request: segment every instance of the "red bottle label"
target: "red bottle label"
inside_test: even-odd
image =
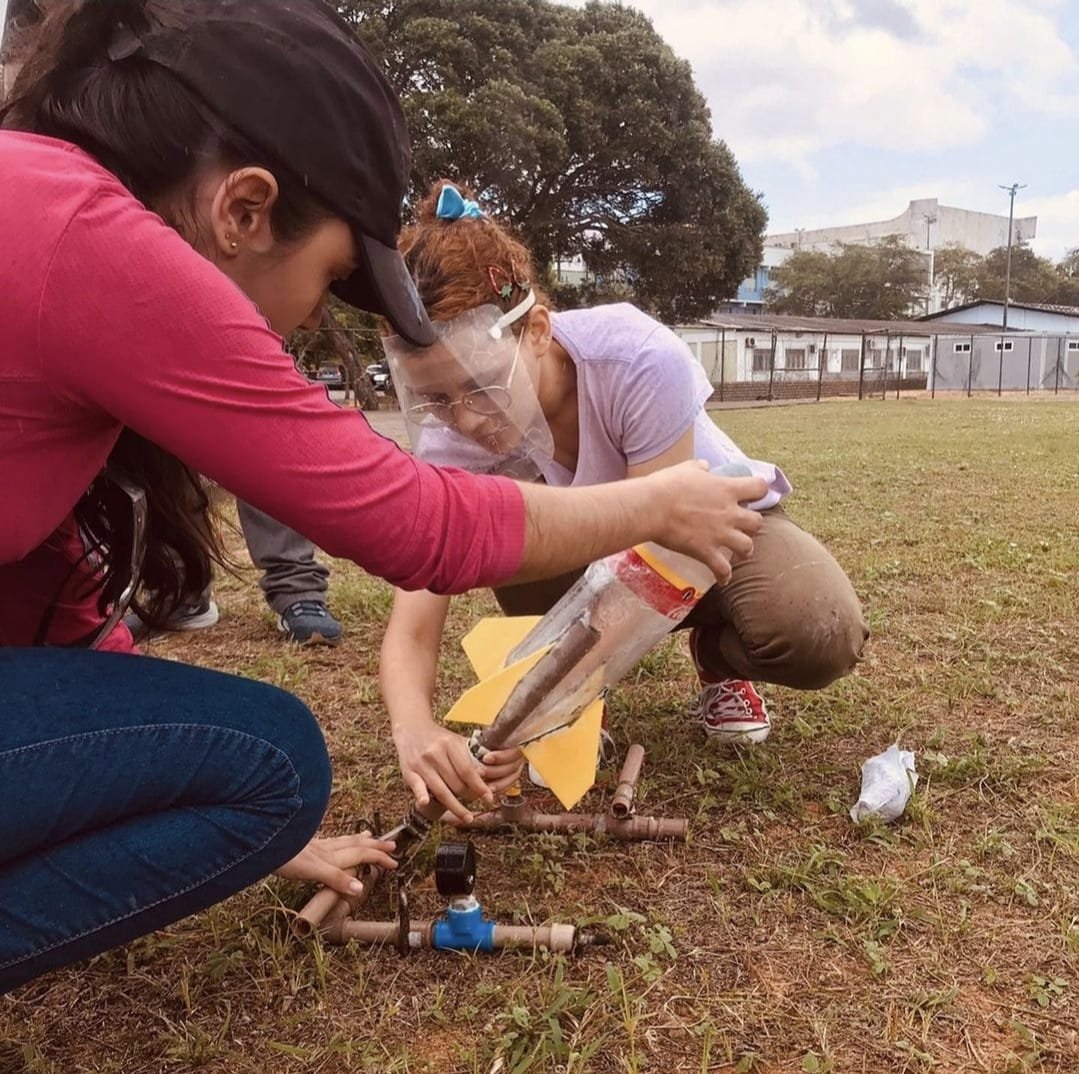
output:
[[[698,601],[698,592],[691,586],[680,588],[674,585],[655,570],[632,548],[609,558],[608,562],[615,577],[647,606],[677,623],[689,613]]]

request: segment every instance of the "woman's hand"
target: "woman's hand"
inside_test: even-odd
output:
[[[752,537],[761,527],[760,513],[741,506],[762,499],[768,488],[766,481],[759,477],[719,477],[708,472],[708,463],[698,460],[660,470],[638,480],[653,483],[656,497],[667,506],[657,515],[661,528],[656,538],[658,543],[691,556],[708,566],[722,585],[731,577],[730,559],[744,559],[752,553]]]
[[[759,514],[740,505],[763,499],[768,487],[763,477],[721,477],[710,473],[706,461],[687,461],[643,476],[598,485],[558,488],[529,484],[520,486],[526,509],[525,546],[518,570],[507,581],[510,585],[553,576],[645,541],[653,541],[707,565],[722,585],[731,578],[730,558],[745,558],[752,552],[752,536],[762,524]]]
[[[380,668],[380,680],[404,780],[419,806],[427,806],[433,798],[466,823],[473,817],[462,801],[481,799],[492,804],[497,793],[511,786],[524,763],[518,750],[491,752],[478,764],[470,751],[466,739],[435,722],[432,706],[439,648],[450,599],[425,592],[398,592],[383,641]]]
[[[491,751],[478,763],[472,754],[465,738],[431,721],[424,721],[394,728],[394,736],[404,780],[420,806],[428,805],[432,796],[462,821],[469,822],[474,817],[457,796],[468,800],[479,799],[493,805],[497,793],[512,785],[519,776],[524,761],[519,750]]]
[[[376,865],[385,870],[396,869],[397,863],[391,855],[395,848],[394,841],[373,839],[369,830],[358,834],[339,837],[312,839],[300,853],[276,871],[275,875],[286,879],[317,882],[342,894],[356,896],[363,893],[364,885],[352,872],[362,865]]]

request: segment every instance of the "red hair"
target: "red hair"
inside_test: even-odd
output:
[[[535,291],[538,304],[550,305],[548,297],[535,283],[535,271],[530,254],[526,247],[490,216],[452,220],[438,219],[435,214],[438,199],[445,185],[453,185],[450,180],[442,179],[435,182],[417,208],[417,222],[404,230],[399,241],[400,250],[430,317],[434,320],[447,320],[481,305],[492,304],[506,310],[518,304],[529,290]],[[499,293],[502,282],[511,285],[508,297]],[[475,198],[469,189],[457,186],[464,198]]]

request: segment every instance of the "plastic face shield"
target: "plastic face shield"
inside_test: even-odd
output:
[[[536,300],[531,292],[521,304],[505,313],[494,305],[483,305],[448,321],[433,323],[439,339],[429,347],[415,347],[396,335],[382,340],[414,454],[426,461],[486,473],[497,473],[523,480],[535,480],[553,457],[553,439],[522,354],[523,333],[515,336],[509,325],[523,317]]]

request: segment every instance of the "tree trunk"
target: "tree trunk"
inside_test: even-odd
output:
[[[379,408],[378,396],[346,331],[342,329],[328,308],[324,308],[321,327],[328,335],[334,355],[340,361],[345,373],[346,401],[350,391],[355,393],[357,404],[365,411],[375,410]]]

